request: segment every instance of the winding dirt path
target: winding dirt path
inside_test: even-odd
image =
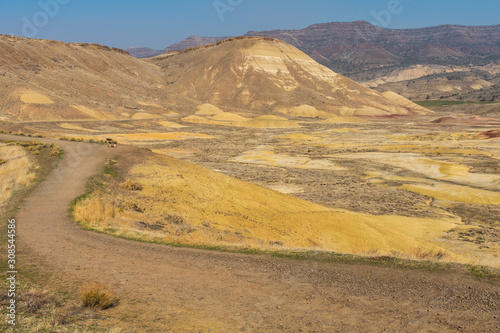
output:
[[[116,322],[109,321],[110,325],[128,323],[130,331],[173,332],[238,332],[381,332],[385,330],[391,332],[496,332],[500,331],[500,286],[479,281],[469,276],[452,272],[435,272],[358,264],[325,263],[207,251],[134,242],[81,230],[68,218],[68,208],[71,201],[84,192],[86,180],[99,171],[107,158],[113,155],[133,153],[136,148],[120,146],[116,150],[99,145],[56,141],[66,152],[59,166],[29,196],[17,217],[19,243],[25,253],[31,253],[60,279],[61,284],[68,282],[98,281],[110,284],[120,296],[121,302],[118,307],[108,310],[112,317],[122,319]],[[0,134],[0,138],[19,140],[19,138]],[[36,139],[49,143],[55,141]]]

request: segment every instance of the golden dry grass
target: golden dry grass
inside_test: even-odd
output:
[[[110,286],[101,283],[93,282],[91,283],[87,283],[82,286],[79,291],[79,298],[81,303],[83,307],[94,309],[105,310],[114,306],[116,306],[119,300],[110,287]]]
[[[0,160],[4,161],[5,163],[0,164],[0,208],[18,187],[28,185],[35,179],[35,174],[31,171],[34,166],[23,149],[19,146],[2,144],[0,142]]]
[[[458,222],[450,218],[437,220],[394,216],[374,216],[342,210],[334,210],[245,182],[184,162],[164,156],[155,156],[131,169],[131,177],[143,185],[143,191],[129,191],[114,198],[110,195],[96,193],[78,203],[75,208],[75,219],[92,228],[124,236],[148,240],[204,245],[243,246],[263,249],[279,247],[283,248],[331,250],[346,253],[388,255],[421,259],[434,254],[444,260],[465,260],[433,242]],[[179,224],[173,223],[170,217],[176,214],[183,216],[184,223]]]

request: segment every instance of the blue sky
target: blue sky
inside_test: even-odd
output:
[[[410,28],[431,26],[444,24],[485,25],[500,24],[500,1],[494,0],[313,0],[141,0],[0,0],[0,34],[14,34],[27,37],[53,39],[69,42],[83,42],[96,43],[123,48],[135,46],[144,46],[156,49],[162,49],[191,35],[210,36],[240,35],[252,30],[287,29],[301,29],[315,23],[343,21],[365,20],[387,28]]]

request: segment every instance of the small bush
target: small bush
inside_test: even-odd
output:
[[[80,300],[83,306],[87,308],[104,310],[115,306],[118,304],[119,300],[109,286],[99,283],[95,282],[86,284],[80,289]]]
[[[174,224],[178,224],[179,225],[184,224],[186,223],[186,219],[184,217],[177,214],[172,214],[174,215],[167,215],[167,217],[165,217],[165,220],[170,222]]]
[[[134,191],[140,191],[143,189],[143,185],[137,182],[127,179],[128,180],[124,182],[119,185],[122,189]]]
[[[442,259],[446,257],[446,253],[441,251],[426,250],[419,248],[418,247],[415,254],[418,259],[434,260],[438,260]]]

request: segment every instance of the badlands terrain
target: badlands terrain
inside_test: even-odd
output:
[[[102,46],[0,36],[0,103],[1,157],[2,186],[7,194],[33,183],[41,169],[55,168],[54,161],[41,163],[48,149],[64,151],[58,167],[30,193],[15,215],[20,222],[20,242],[25,247],[26,262],[50,268],[49,279],[70,290],[83,281],[98,281],[111,285],[121,297],[120,305],[84,322],[108,329],[115,326],[127,331],[298,331],[307,332],[408,330],[449,331],[492,331],[498,330],[500,247],[499,103],[443,104],[433,100],[417,104],[391,91],[379,91],[355,82],[323,66],[292,45],[267,37],[240,37],[140,60],[123,51]],[[39,323],[55,330],[69,329],[78,319],[68,323]],[[118,149],[99,144],[109,138],[118,141]],[[9,212],[9,198],[2,198],[2,216]],[[16,141],[40,141],[19,146]],[[44,288],[36,278],[32,285]]]
[[[365,21],[337,22],[317,24],[298,30],[249,31],[245,36],[258,36],[276,38],[295,46],[323,65],[358,82],[382,92],[390,90],[414,100],[434,99],[453,100],[498,101],[500,96],[499,78],[500,26],[472,26],[446,25],[414,29],[386,29]],[[180,42],[169,46],[165,50],[157,51],[146,48],[134,48],[127,50],[136,57],[151,56],[217,42],[228,37],[207,37],[191,36]]]

